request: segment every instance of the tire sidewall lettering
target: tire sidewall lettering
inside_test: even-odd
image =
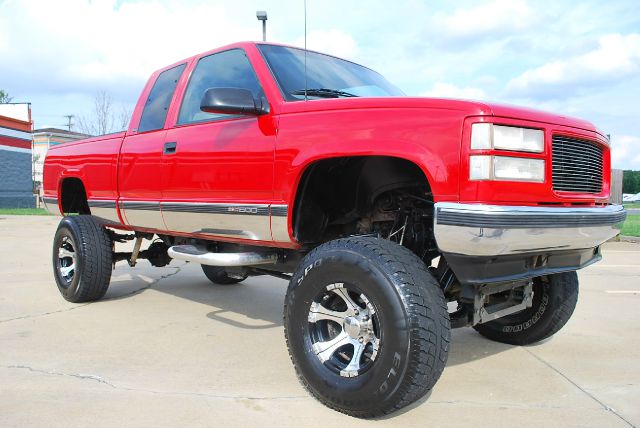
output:
[[[308,275],[311,271],[313,269],[318,267],[322,265],[323,259],[319,259],[317,260],[316,260],[305,268],[302,273],[302,274],[297,280],[296,286],[297,285],[299,286],[302,282]]]
[[[541,298],[540,305],[537,310],[531,318],[524,322],[516,325],[506,326],[502,327],[502,331],[506,333],[517,333],[526,330],[530,328],[538,322],[542,317],[546,311],[549,301],[549,295],[545,292]]]
[[[391,382],[395,380],[397,384],[398,378],[398,372],[400,369],[400,364],[402,360],[402,356],[397,352],[395,352],[392,362],[392,366],[389,371],[385,380],[379,388],[377,393],[380,395],[384,395],[388,390]]]

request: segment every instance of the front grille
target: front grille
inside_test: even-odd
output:
[[[603,152],[600,146],[591,142],[570,137],[554,135],[552,141],[552,181],[554,190],[561,191],[597,194],[602,191],[603,173]]]

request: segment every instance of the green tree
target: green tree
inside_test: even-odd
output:
[[[10,103],[13,99],[8,93],[3,90],[0,89],[0,104],[6,103]]]
[[[640,193],[640,171],[625,170],[623,173],[623,190],[622,188],[623,193],[629,193],[631,194]]]

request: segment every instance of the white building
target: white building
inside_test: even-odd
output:
[[[47,151],[51,147],[62,143],[74,141],[90,137],[88,135],[55,128],[34,129],[32,136],[32,145],[33,177],[36,187],[43,182],[43,166]]]

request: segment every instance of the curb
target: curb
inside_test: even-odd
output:
[[[623,242],[640,243],[640,237],[630,236],[616,235],[615,237],[611,238],[605,242]]]

